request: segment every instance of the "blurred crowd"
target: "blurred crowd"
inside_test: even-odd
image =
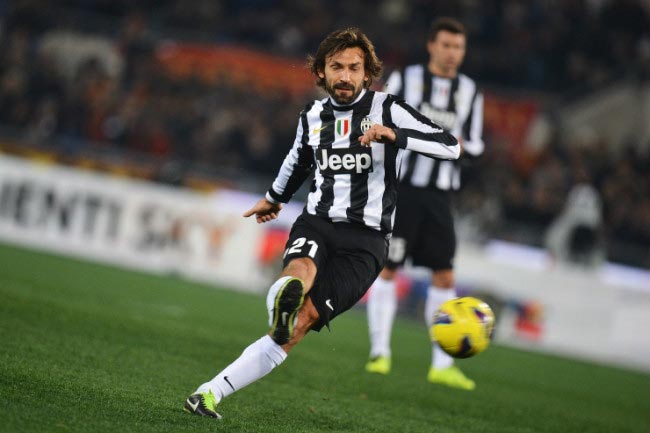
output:
[[[18,0],[0,3],[0,130],[5,137],[18,137],[21,142],[73,154],[83,151],[121,153],[159,162],[162,169],[153,174],[156,180],[180,185],[188,171],[201,170],[242,175],[273,176],[294,137],[298,111],[311,96],[278,92],[264,93],[222,81],[209,82],[171,76],[158,66],[155,49],[172,39],[221,44],[243,44],[274,55],[303,59],[331,29],[354,24],[368,32],[387,68],[426,59],[424,43],[432,16],[455,15],[467,24],[470,44],[463,70],[486,86],[566,95],[588,91],[619,77],[647,80],[650,70],[650,17],[641,0],[487,0],[483,1],[385,0],[374,2],[343,0],[303,2],[295,0],[62,0],[53,4],[45,0]],[[589,185],[595,192],[601,217],[594,231],[594,245],[602,247],[609,259],[650,268],[650,159],[633,135],[623,151],[613,152],[603,139],[588,132],[566,136],[558,132],[525,168],[514,163],[498,137],[486,136],[487,154],[477,165],[469,167],[468,183],[458,198],[461,214],[479,219],[483,237],[495,236],[545,247],[553,243],[545,235],[566,209],[571,190],[578,185]],[[87,56],[74,63],[75,48],[90,45],[103,56]]]
[[[623,149],[613,152],[608,143],[588,128],[566,135],[557,127],[543,151],[535,154],[527,164],[514,164],[504,142],[495,137],[487,137],[486,153],[478,164],[466,168],[466,183],[458,198],[459,211],[475,236],[487,236],[548,248],[559,259],[567,259],[586,267],[596,265],[605,259],[650,269],[650,146],[640,146],[633,135]]]
[[[375,1],[351,0],[307,1],[287,0],[62,0],[55,2],[44,0],[15,0],[4,4],[5,25],[9,31],[20,26],[38,34],[56,28],[67,27],[117,37],[133,37],[123,34],[123,23],[136,15],[146,22],[144,32],[153,38],[180,37],[211,42],[233,42],[250,45],[279,54],[301,57],[315,50],[322,37],[333,29],[353,25],[361,27],[375,43],[381,58],[389,65],[399,65],[425,59],[424,43],[432,17],[446,14],[459,18],[468,28],[470,51],[463,68],[469,75],[480,77],[482,84],[554,91],[596,86],[617,76],[647,74],[650,57],[650,17],[646,0],[382,0]]]

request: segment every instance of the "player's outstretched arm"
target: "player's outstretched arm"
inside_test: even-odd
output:
[[[263,223],[271,221],[278,218],[278,215],[282,208],[282,203],[274,203],[270,202],[267,198],[263,197],[256,203],[253,207],[243,214],[243,217],[249,217],[256,214],[257,223]]]
[[[358,139],[362,146],[370,147],[372,142],[390,143],[394,143],[396,139],[396,135],[394,130],[388,127],[378,124],[374,124]]]

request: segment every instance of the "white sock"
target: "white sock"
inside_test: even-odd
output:
[[[391,357],[390,342],[393,321],[396,313],[397,306],[396,285],[394,280],[386,280],[378,277],[371,287],[367,303],[367,310],[369,331],[371,346],[370,357],[383,356]]]
[[[197,392],[203,392],[212,391],[218,402],[234,392],[265,376],[286,359],[287,355],[283,349],[272,340],[270,336],[265,335],[247,347],[239,357],[210,381],[203,384],[197,389]]]
[[[429,286],[424,312],[427,329],[428,331],[433,323],[434,316],[438,308],[445,302],[456,297],[457,297],[455,288],[448,289],[444,288],[440,288],[433,286]],[[437,343],[433,342],[432,345],[432,367],[438,369],[447,368],[453,365],[454,361],[452,357],[442,350]]]
[[[269,318],[269,326],[272,326],[273,314],[275,299],[276,296],[281,287],[284,285],[286,281],[293,277],[287,276],[279,278],[276,282],[272,284],[268,291],[266,301]]]

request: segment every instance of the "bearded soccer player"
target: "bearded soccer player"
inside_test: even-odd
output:
[[[293,224],[286,247],[283,271],[269,289],[267,297],[270,331],[244,349],[241,355],[212,379],[202,384],[186,400],[184,410],[194,414],[218,418],[217,405],[233,393],[260,379],[282,363],[292,349],[310,330],[317,331],[354,305],[364,294],[384,266],[395,208],[398,173],[402,156],[406,150],[431,158],[454,159],[459,158],[460,148],[456,139],[401,100],[389,94],[369,90],[370,85],[381,73],[381,64],[369,39],[359,29],[352,28],[334,32],[325,38],[308,64],[320,87],[328,93],[326,98],[309,103],[300,114],[295,140],[268,192],[243,217],[255,216],[258,223],[265,223],[277,218],[283,203],[287,203],[310,173],[314,171],[314,181],[303,212]]]
[[[368,298],[367,311],[371,344],[370,359],[366,366],[367,372],[389,374],[391,367],[390,335],[397,306],[394,275],[409,257],[414,265],[428,268],[431,272],[431,281],[427,293],[424,312],[427,328],[431,327],[435,312],[442,303],[456,297],[453,259],[457,248],[451,206],[451,193],[461,187],[461,167],[459,161],[448,161],[426,158],[407,149],[403,158],[394,231],[389,250],[387,264],[373,285]],[[483,99],[474,81],[458,71],[466,52],[466,33],[463,25],[455,19],[442,17],[432,23],[427,46],[430,61],[426,64],[415,64],[391,73],[386,85],[386,91],[401,98],[444,129],[457,137],[463,148],[462,159],[469,160],[480,155],[484,149],[482,138]],[[475,382],[467,377],[454,364],[454,359],[432,342],[432,359],[427,378],[429,382],[467,390],[475,389]]]

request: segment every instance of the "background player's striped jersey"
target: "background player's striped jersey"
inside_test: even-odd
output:
[[[475,157],[483,153],[484,143],[482,139],[483,117],[483,96],[477,89],[476,83],[464,74],[460,74],[453,79],[439,77],[432,74],[426,65],[419,64],[408,66],[402,71],[394,71],[390,76],[385,87],[385,91],[404,99],[408,104],[416,108],[424,115],[453,135],[463,140],[463,157]],[[402,161],[401,181],[412,186],[435,188],[442,190],[458,190],[461,185],[461,170],[459,161],[441,161],[423,157],[406,151]]]
[[[354,104],[345,107],[337,106],[328,98],[310,103],[301,113],[294,144],[284,161],[277,177],[267,193],[267,199],[274,202],[287,202],[311,172],[315,169],[315,176],[306,206],[307,212],[332,220],[359,223],[388,234],[392,231],[399,168],[404,149],[432,157],[447,159],[457,159],[460,150],[455,138],[404,102],[389,94],[367,90],[363,92]],[[361,146],[357,139],[374,124],[381,124],[395,129],[397,139],[395,144],[372,143],[370,148]]]

